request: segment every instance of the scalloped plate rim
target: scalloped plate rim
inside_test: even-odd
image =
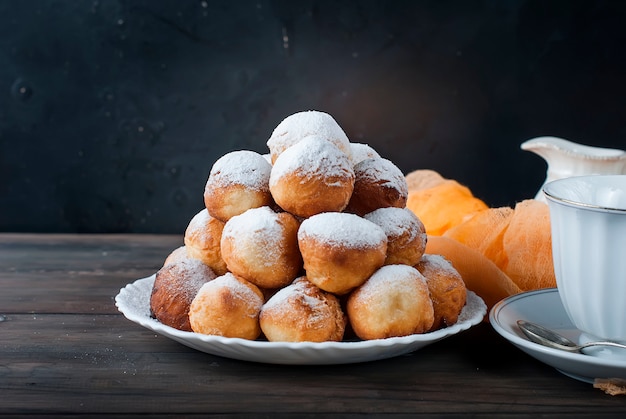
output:
[[[467,291],[468,304],[464,307],[458,322],[452,326],[427,333],[398,337],[361,341],[323,342],[272,342],[208,335],[183,331],[164,325],[149,315],[149,294],[156,275],[153,275],[133,281],[122,288],[115,298],[115,303],[118,309],[127,319],[152,331],[202,352],[229,358],[262,363],[307,365],[340,364],[374,361],[406,354],[468,329],[482,321],[488,311],[484,301],[472,291]]]

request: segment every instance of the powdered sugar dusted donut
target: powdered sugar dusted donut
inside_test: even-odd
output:
[[[285,286],[291,282],[302,272],[302,259],[298,248],[297,237],[299,223],[293,215],[283,212],[277,213],[268,207],[261,207],[248,210],[242,214],[231,218],[225,225],[222,233],[221,246],[222,256],[230,272],[264,288],[277,288]]]
[[[347,301],[346,308],[352,328],[357,336],[364,340],[403,336],[428,332],[434,323],[434,311],[426,280],[415,268],[405,265],[386,265],[378,270],[362,285],[350,294]]]
[[[318,111],[313,110],[295,113],[287,117],[277,125],[267,143],[271,157],[271,162],[274,163],[279,155],[285,150],[308,136],[314,135],[331,142],[350,157],[351,151],[348,138],[343,130],[330,114]]]
[[[213,280],[216,276],[212,269],[197,259],[181,258],[179,260],[166,264],[156,274],[150,298],[150,307],[152,315],[163,324],[181,330],[192,331],[188,316],[189,308],[192,301],[201,287],[207,282]]]
[[[416,267],[426,279],[427,283],[433,303],[435,320],[433,325],[432,330],[450,326],[456,323],[459,315],[466,302],[467,293],[464,281],[461,276],[451,263],[441,255],[433,254],[424,254]]]
[[[346,213],[331,212],[315,215],[303,221],[298,232],[298,243],[302,256],[307,279],[323,290],[337,294],[345,294],[361,284],[377,269],[383,265],[386,256],[387,238],[383,230],[377,225],[361,217]]]
[[[388,240],[387,253],[385,265],[398,264],[405,264],[411,266],[417,264],[424,253],[427,242],[427,235],[425,231],[425,227],[421,221],[412,211],[407,208],[387,207],[378,209],[365,215],[364,218],[376,224],[382,228],[386,235]]]
[[[190,221],[185,231],[184,242],[188,256],[200,260],[213,269],[218,276],[226,273],[227,269],[226,264],[221,255],[221,237],[224,226],[223,222],[211,216],[205,208],[197,213]]]
[[[403,174],[399,168],[389,160],[382,158],[365,159],[354,166],[355,179],[354,190],[348,205],[345,210],[361,216],[376,209],[386,207],[394,207],[405,208],[408,197],[408,189],[406,180]]]
[[[352,194],[355,180],[352,164],[347,155],[331,143],[318,136],[309,136],[284,151],[276,160],[272,168],[269,183],[271,193],[275,201],[282,209],[300,217],[306,218],[322,212],[341,211],[346,207]]]
[[[254,340],[261,334],[258,317],[263,303],[263,294],[255,285],[230,273],[227,273],[202,286],[190,305],[189,318],[192,330],[198,333],[235,338],[240,338]]]
[[[342,341],[347,320],[341,308],[338,298],[334,295],[324,291],[309,281],[304,276],[298,278],[291,284],[281,289],[268,300],[261,309],[260,318],[260,325],[264,335],[270,341],[300,342],[305,341],[319,342],[328,341]]]
[[[247,150],[229,152],[217,160],[212,167],[205,187],[204,196],[205,205],[211,216],[225,222],[233,216],[241,214],[248,209],[264,206],[271,206],[273,202],[269,187],[269,180],[271,169],[271,165],[261,154]]]

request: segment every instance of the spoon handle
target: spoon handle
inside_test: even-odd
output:
[[[580,349],[583,349],[588,347],[597,346],[605,346],[626,349],[626,344],[616,343],[618,342],[606,341],[593,341],[591,342],[587,342],[580,345]]]
[[[581,352],[582,349],[594,346],[605,346],[626,349],[626,344],[619,343],[611,341],[593,341],[584,343],[580,345],[553,331],[540,325],[522,320],[517,321],[518,326],[529,339],[534,342],[545,346],[570,352]]]

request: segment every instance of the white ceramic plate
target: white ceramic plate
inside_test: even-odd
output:
[[[562,304],[556,287],[518,294],[507,298],[494,305],[489,314],[490,322],[493,328],[501,335],[523,351],[537,359],[555,368],[562,373],[570,377],[586,382],[593,383],[595,379],[626,379],[626,353],[622,350],[605,347],[592,349],[585,354],[572,353],[543,346],[530,341],[517,326],[517,320],[524,320],[536,323],[550,328],[575,342],[582,342],[588,339],[582,332],[575,328],[569,319]]]
[[[177,341],[185,345],[203,352],[234,359],[257,362],[277,364],[299,364],[303,365],[356,363],[383,359],[406,354],[468,329],[482,321],[487,311],[486,306],[482,299],[472,292],[468,290],[467,301],[456,324],[433,332],[402,337],[364,341],[344,342],[325,342],[321,343],[307,342],[296,343],[280,342],[254,341],[236,338],[228,338],[181,331],[165,325],[150,317],[149,299],[155,275],[127,284],[115,298],[117,308],[130,320],[148,329]]]

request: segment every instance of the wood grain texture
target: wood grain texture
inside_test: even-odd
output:
[[[112,300],[120,288],[133,280],[151,275],[158,270],[169,253],[184,242],[182,236],[170,235],[60,235],[0,234],[0,274],[3,279],[0,283],[0,313],[118,313]]]
[[[84,236],[0,234],[0,415],[114,416],[151,415],[166,417],[202,416],[309,417],[332,413],[355,417],[365,414],[391,415],[395,417],[492,415],[560,417],[564,414],[610,416],[626,413],[624,397],[609,396],[587,384],[571,379],[526,355],[495,333],[486,323],[405,356],[369,363],[329,366],[287,366],[252,363],[218,357],[193,350],[130,322],[117,311],[113,299],[121,287],[133,280],[153,273],[172,249],[181,244],[178,236]]]

